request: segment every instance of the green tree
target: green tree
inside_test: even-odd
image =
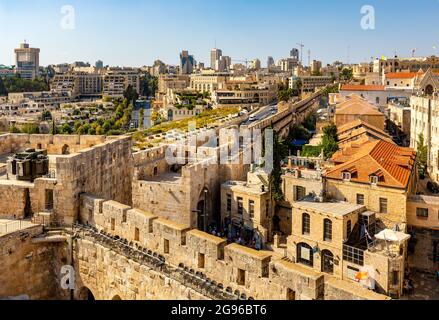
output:
[[[40,130],[39,131],[39,126],[36,124],[27,123],[22,126],[21,131],[22,133],[33,134],[39,134]]]
[[[61,128],[61,133],[64,134],[72,134],[73,131],[69,124],[66,123],[62,125]]]
[[[338,134],[337,136],[338,131],[337,126],[333,123],[330,124],[323,128],[323,132],[325,136],[331,137],[333,140],[338,141]]]
[[[427,173],[428,159],[428,148],[425,144],[425,139],[423,134],[420,134],[418,137],[417,149],[418,153],[418,166],[419,178],[424,179]]]
[[[353,79],[353,70],[350,68],[345,68],[341,71],[340,75],[340,79],[347,81],[349,81]]]
[[[144,112],[144,108],[142,107],[139,112],[139,128],[143,128]]]
[[[0,78],[0,96],[4,96],[7,95],[8,92],[7,91],[5,86],[3,82],[3,78],[1,76]]]
[[[284,197],[281,186],[282,186],[282,161],[287,157],[289,153],[288,146],[285,141],[281,139],[276,131],[274,131],[273,140],[273,170],[271,176],[271,187],[273,198],[277,201],[281,201]]]
[[[337,129],[336,125],[332,123],[332,124],[329,125],[323,128],[323,132],[324,134],[322,140],[321,147],[323,148],[323,152],[326,159],[328,159],[332,157],[339,149],[338,142]]]
[[[287,102],[293,97],[294,93],[292,89],[284,89],[286,90],[282,90],[278,91],[278,100],[279,102],[284,101],[282,102]]]
[[[52,115],[50,111],[48,110],[46,110],[42,112],[41,119],[43,121],[52,120]]]
[[[135,101],[139,98],[139,96],[137,92],[130,83],[126,89],[123,94],[124,98],[129,102],[132,102],[134,105]]]
[[[9,132],[12,133],[21,133],[21,130],[13,124],[9,129]]]
[[[102,133],[104,134],[108,133],[111,129],[111,125],[109,121],[105,121],[102,127]]]

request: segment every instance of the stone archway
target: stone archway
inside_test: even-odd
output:
[[[119,295],[115,295],[111,300],[115,301],[122,300],[122,299]]]
[[[321,271],[325,273],[332,274],[334,273],[334,256],[332,252],[328,250],[322,250],[321,255],[321,261],[322,265],[321,267]]]
[[[432,95],[433,95],[434,90],[433,86],[429,84],[429,85],[426,86],[424,90],[425,95],[431,96]]]
[[[89,301],[94,301],[96,300],[94,295],[91,290],[87,287],[82,287],[79,292],[78,296],[78,300]]]

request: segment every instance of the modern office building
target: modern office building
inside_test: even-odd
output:
[[[217,70],[218,72],[217,65],[218,67],[218,62],[222,56],[222,50],[220,49],[215,48],[211,50],[211,69]]]
[[[16,61],[16,74],[20,75],[21,78],[26,79],[32,80],[38,78],[39,68],[39,59],[40,49],[36,48],[31,48],[29,44],[25,42],[20,45],[20,48],[15,49]]]
[[[184,49],[180,55],[180,74],[190,74],[193,72],[195,65],[195,60],[193,55],[189,55],[189,52],[185,50]]]
[[[104,65],[104,64],[102,60],[98,60],[97,62],[96,60],[95,67],[98,69],[103,69]]]
[[[270,55],[267,59],[267,68],[269,68],[274,65],[275,65],[275,62],[273,57],[271,56]]]

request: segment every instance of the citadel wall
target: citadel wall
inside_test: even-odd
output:
[[[81,220],[94,215],[94,224],[97,228],[115,236],[122,238],[135,245],[147,248],[164,256],[167,262],[174,266],[186,267],[196,272],[205,273],[208,278],[222,284],[233,292],[237,290],[247,296],[256,299],[279,299],[284,300],[293,297],[297,299],[324,299],[326,295],[326,290],[333,295],[344,296],[355,294],[358,299],[387,299],[387,297],[373,293],[355,284],[341,284],[328,282],[326,276],[300,265],[285,261],[279,256],[273,252],[253,250],[236,244],[227,245],[225,240],[209,235],[198,230],[191,230],[184,225],[161,218],[140,210],[121,205],[113,201],[107,201],[84,193],[81,197]],[[356,290],[346,291],[345,286],[352,287]],[[123,268],[124,263],[118,267]]]

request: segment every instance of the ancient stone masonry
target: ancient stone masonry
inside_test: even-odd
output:
[[[183,164],[169,164],[165,154],[170,151],[164,146],[133,154],[134,162],[134,177],[132,185],[133,206],[137,208],[147,210],[158,216],[175,221],[194,228],[200,226],[197,212],[206,210],[208,214],[208,225],[213,222],[220,222],[220,185],[229,179],[245,179],[248,169],[248,165],[234,164],[219,164],[220,148],[198,148],[198,155],[205,153],[205,157],[192,159],[188,157]]]
[[[104,247],[96,241],[84,239],[76,242],[75,258],[79,272],[79,282],[77,289],[88,287],[97,298],[108,299],[114,296],[137,299],[170,298],[182,297],[183,291],[185,298],[197,299],[202,297],[215,298],[205,293],[194,294],[200,290],[186,286],[184,291],[181,283],[173,277],[162,277],[167,272],[160,272],[161,276],[155,274],[147,264],[139,264],[139,251],[148,253],[171,268],[185,270],[190,274],[206,277],[206,281],[242,298],[267,299],[325,299],[327,292],[334,296],[346,296],[355,294],[358,299],[387,299],[387,297],[372,293],[356,285],[355,293],[347,290],[337,282],[328,282],[326,276],[300,265],[285,261],[273,252],[257,251],[235,244],[227,245],[225,240],[156,216],[112,201],[107,201],[84,193],[80,200],[80,215],[82,224],[88,223],[94,226],[96,234],[103,234],[108,237],[107,246],[111,242],[125,243],[129,248],[122,256],[117,250]]]
[[[27,229],[11,233],[0,237],[0,297],[11,297],[24,296],[30,299],[36,300],[45,299],[58,299],[65,298],[59,287],[60,280],[59,275],[60,265],[64,259],[66,264],[64,247],[56,243],[39,243],[35,242],[35,238],[41,235],[43,231],[41,226],[35,226]]]
[[[47,150],[50,162],[49,167],[50,175],[36,179],[32,182],[10,180],[7,176],[0,176],[0,198],[5,201],[0,201],[0,217],[13,218],[35,217],[41,212],[48,212],[52,214],[51,218],[65,224],[71,224],[77,220],[79,209],[79,194],[83,192],[89,192],[130,205],[132,196],[131,192],[132,170],[131,137],[70,136],[34,135],[16,135],[8,134],[0,136],[1,144],[0,151],[4,154],[9,154],[21,151],[28,148],[43,149]]]

